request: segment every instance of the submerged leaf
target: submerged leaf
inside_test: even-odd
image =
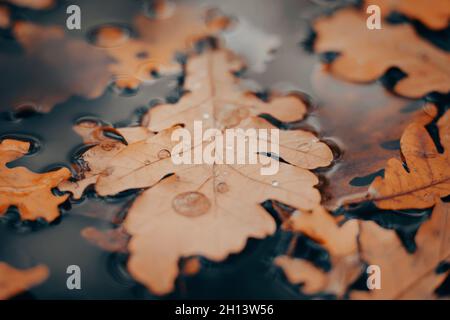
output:
[[[6,165],[11,162],[26,155],[31,145],[27,142],[5,139],[0,144],[0,214],[4,214],[10,206],[16,206],[23,220],[34,220],[42,218],[50,222],[57,218],[60,215],[58,206],[66,200],[68,196],[57,196],[52,193],[52,189],[71,176],[70,170],[63,168],[57,170],[40,174],[31,172],[27,168],[23,167],[8,168]]]
[[[29,269],[23,270],[19,270],[10,266],[4,262],[0,262],[0,300],[4,300],[16,296],[16,295],[25,291],[32,287],[37,285],[45,281],[49,274],[49,271],[47,267],[43,265],[40,265]]]
[[[315,21],[314,26],[317,36],[314,46],[315,51],[320,53],[335,52],[340,53],[331,63],[329,68],[332,73],[346,80],[357,82],[367,82],[376,80],[382,76],[391,68],[396,67],[406,73],[406,77],[398,81],[394,88],[395,92],[406,97],[419,98],[431,92],[435,91],[445,94],[450,91],[450,54],[435,47],[419,37],[411,26],[406,24],[397,25],[383,24],[383,28],[379,30],[371,30],[367,28],[366,23],[367,15],[353,8],[345,8],[328,17],[322,17]]]

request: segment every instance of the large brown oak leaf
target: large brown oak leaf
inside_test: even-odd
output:
[[[173,147],[179,143],[172,141],[171,136],[180,123],[187,129],[192,129],[193,120],[202,121],[205,128],[214,128],[220,131],[232,127],[243,129],[277,129],[267,121],[256,116],[266,113],[284,121],[298,120],[307,111],[299,96],[293,95],[278,95],[266,103],[253,94],[242,89],[236,76],[232,73],[233,67],[241,65],[240,59],[225,50],[213,50],[191,58],[187,64],[186,89],[193,89],[175,105],[161,105],[155,107],[157,114],[150,110],[147,116],[148,128],[159,132],[137,141],[128,141],[128,145],[115,143],[115,148],[104,149],[106,141],[102,141],[83,155],[81,161],[86,169],[84,174],[92,179],[87,182],[95,184],[97,193],[104,196],[113,195],[128,189],[149,188],[135,200],[124,222],[125,229],[131,236],[129,247],[130,256],[128,267],[133,276],[157,294],[164,294],[173,290],[175,280],[179,273],[178,259],[199,255],[215,261],[223,261],[229,254],[241,251],[249,238],[263,238],[275,232],[275,221],[260,204],[266,200],[275,200],[306,211],[313,210],[320,202],[320,192],[314,188],[319,179],[307,169],[330,165],[333,157],[330,148],[311,133],[299,130],[280,131],[279,156],[287,162],[280,162],[277,158],[258,155],[272,162],[278,162],[279,171],[273,175],[261,175],[262,164],[226,164],[219,160],[213,163],[175,165],[171,159]],[[79,195],[86,183],[82,180],[64,189]],[[179,151],[182,153],[210,145],[208,140]],[[198,80],[195,89],[190,86]],[[95,175],[89,173],[94,167]],[[277,141],[267,141],[272,144]]]

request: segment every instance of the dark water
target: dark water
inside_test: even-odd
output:
[[[112,229],[111,216],[123,215],[135,195],[131,194],[114,199],[100,199],[91,194],[81,201],[63,204],[63,216],[50,225],[40,223],[20,222],[13,208],[0,221],[0,259],[20,268],[30,267],[42,263],[50,268],[50,279],[17,298],[98,299],[158,299],[130,278],[126,271],[126,255],[106,252],[90,244],[79,235],[83,227],[92,226],[102,229]],[[343,87],[351,94],[357,87],[364,93],[352,98],[352,108],[346,111],[338,108],[348,102],[346,94],[333,96],[333,101],[321,98],[322,93],[314,83],[314,76],[320,68],[320,58],[307,52],[299,43],[310,34],[309,23],[313,17],[330,8],[322,5],[328,1],[289,0],[210,0],[206,1],[182,1],[192,5],[205,4],[219,8],[225,13],[250,23],[260,30],[277,36],[281,44],[265,71],[260,74],[249,69],[243,76],[252,81],[252,86],[262,91],[270,89],[303,91],[312,99],[312,115],[301,125],[313,131],[343,154],[352,150],[352,141],[345,138],[352,136],[351,121],[362,122],[367,112],[358,112],[358,107],[377,108],[381,105],[366,102],[367,95],[384,94],[380,102],[408,106],[414,102],[387,94],[378,82],[370,86],[351,86],[332,79],[338,88]],[[163,77],[152,85],[144,85],[135,92],[119,92],[111,86],[98,98],[90,100],[80,97],[73,97],[59,104],[46,114],[38,114],[28,110],[12,113],[3,112],[0,118],[0,138],[13,137],[34,141],[34,148],[31,154],[10,164],[12,166],[25,166],[35,171],[44,171],[57,166],[70,166],[74,154],[82,145],[82,140],[72,129],[73,124],[82,117],[90,117],[119,126],[138,124],[141,110],[151,105],[153,101],[176,97],[177,75]],[[224,263],[216,264],[202,259],[202,271],[194,277],[180,276],[176,290],[169,298],[271,298],[286,299],[303,298],[296,287],[288,284],[281,272],[273,266],[272,259],[286,251],[293,235],[278,231],[275,235],[261,241],[251,240],[243,253],[229,257]],[[78,4],[82,9],[83,30],[69,32],[70,37],[87,39],[93,29],[104,24],[131,25],[132,18],[144,9],[141,0],[79,0],[75,1],[61,1],[55,9],[43,12],[14,8],[14,16],[40,24],[65,26],[67,4]],[[387,227],[397,229],[406,246],[413,250],[413,234],[428,212],[416,212],[402,219],[395,214],[364,208],[368,217]],[[295,256],[311,258],[326,270],[329,263],[327,253],[317,245],[305,238],[299,238],[295,252]],[[352,118],[345,136],[340,136],[341,130],[325,129],[330,127],[329,117],[338,109],[349,114]],[[82,272],[82,290],[69,291],[66,287],[66,267],[72,264],[80,265]],[[7,33],[0,38],[0,54],[21,54],[17,44]],[[390,138],[387,145],[392,155],[398,154],[397,136]],[[333,180],[333,167],[320,172],[324,180]],[[370,182],[360,177],[355,186],[364,189]],[[351,217],[361,217],[361,209],[344,213]],[[0,88],[10,79],[2,74],[0,82]]]

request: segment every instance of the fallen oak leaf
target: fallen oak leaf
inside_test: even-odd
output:
[[[58,206],[66,200],[69,196],[57,196],[52,193],[52,188],[55,188],[58,184],[72,176],[68,168],[64,168],[40,174],[31,172],[27,168],[23,167],[8,168],[6,165],[10,162],[26,155],[30,147],[30,143],[16,140],[5,139],[0,144],[0,175],[1,179],[0,186],[0,215],[5,213],[10,206],[16,206],[22,219],[25,220],[34,220],[42,218],[50,222],[54,220],[60,215]]]
[[[174,59],[176,53],[186,52],[192,49],[194,44],[201,39],[213,36],[228,26],[229,20],[214,9],[206,10],[177,5],[170,16],[162,16],[157,13],[153,19],[141,14],[135,18],[134,25],[138,37],[130,38],[124,29],[113,25],[102,26],[94,31],[95,45],[104,50],[117,62],[110,66],[110,70],[116,77],[116,85],[120,88],[137,88],[141,82],[153,80],[152,72],[167,73],[180,71],[180,66]],[[164,7],[156,6],[155,10],[163,10]]]
[[[383,16],[387,16],[392,13],[395,12],[401,13],[411,19],[418,20],[432,30],[438,30],[446,28],[448,26],[450,18],[450,0],[365,0],[364,2],[366,7],[370,5],[376,5],[380,7],[380,11]]]
[[[319,181],[308,169],[329,165],[333,157],[330,149],[312,134],[298,130],[286,131],[280,135],[280,157],[288,161],[279,163],[279,171],[271,176],[260,175],[261,164],[248,165],[224,164],[219,158],[212,164],[175,165],[172,159],[171,151],[178,142],[172,141],[172,133],[180,127],[173,126],[143,140],[128,144],[103,163],[108,163],[98,175],[95,185],[97,193],[102,196],[114,195],[124,190],[152,187],[137,197],[130,209],[123,225],[131,236],[129,247],[130,256],[128,267],[133,277],[145,285],[154,293],[165,294],[173,290],[175,280],[179,273],[178,259],[194,256],[203,256],[214,261],[222,261],[231,253],[237,253],[245,247],[248,238],[263,238],[275,231],[275,222],[260,204],[266,200],[271,199],[305,210],[311,210],[320,203],[320,193],[314,187]],[[244,94],[237,85],[236,77],[230,73],[230,64],[241,61],[226,51],[215,50],[206,52],[188,62],[187,84],[194,79],[195,73],[203,71],[209,78],[202,83],[209,88],[213,86],[231,94],[236,90],[239,98]],[[304,105],[298,97],[292,96],[273,103],[264,103],[253,95],[247,108],[255,108],[254,114],[247,114],[232,124],[243,130],[249,128],[274,128],[268,121],[254,116],[262,113],[280,115],[282,120],[295,119],[304,114]],[[221,132],[232,125],[226,115],[230,108],[223,103],[214,107],[217,112],[211,114],[212,119],[198,118]],[[186,113],[194,112],[192,117],[183,119],[184,128],[192,128],[191,120],[196,120],[197,105],[183,100],[183,108]],[[159,115],[167,118],[165,125],[178,122],[173,117],[172,106],[159,107]],[[215,104],[217,90],[206,90],[205,98],[208,104]],[[179,151],[181,153],[192,149],[194,153],[208,143],[204,142]],[[242,201],[241,185],[247,185],[251,191]],[[87,162],[89,167],[94,166],[97,159],[93,158]],[[156,121],[150,109],[148,118],[149,122]],[[258,155],[274,163],[276,158]],[[277,141],[265,141],[273,145]],[[149,125],[150,131],[156,129]]]
[[[13,297],[20,293],[25,291],[34,286],[38,285],[47,279],[49,274],[49,271],[47,267],[43,265],[40,265],[29,269],[23,270],[19,270],[10,266],[4,262],[0,262],[0,300],[5,300]]]
[[[328,272],[323,271],[307,260],[293,257],[286,255],[277,257],[274,261],[276,266],[281,267],[289,282],[296,284],[302,284],[302,292],[309,295],[324,293],[333,294],[341,299],[347,291],[348,287],[356,280],[361,273],[362,269],[362,264],[359,257],[357,238],[359,232],[358,223],[355,219],[347,222],[342,226],[338,225],[336,218],[332,217],[323,207],[319,206],[309,212],[305,212],[295,211],[288,220],[283,223],[283,229],[297,233],[301,233],[307,236],[321,245],[329,252],[332,265],[332,269]]]
[[[448,110],[439,120],[437,124],[441,143],[444,149],[444,153],[439,153],[434,142],[424,126],[419,123],[413,123],[408,126],[403,134],[400,142],[402,155],[403,155],[407,169],[403,166],[402,162],[396,159],[390,159],[385,170],[384,178],[378,177],[374,180],[369,189],[368,199],[374,201],[377,207],[384,209],[391,209],[395,210],[406,209],[422,209],[431,207],[436,203],[437,199],[445,197],[450,194],[450,173],[449,169],[450,161],[450,113]]]
[[[416,236],[417,250],[412,254],[408,253],[394,231],[384,229],[371,221],[360,222],[361,233],[359,238],[361,249],[361,258],[368,263],[378,265],[381,271],[381,289],[365,292],[359,292],[355,291],[351,293],[351,298],[358,299],[423,299],[433,297],[433,292],[446,277],[446,273],[437,274],[436,269],[440,262],[450,259],[450,208],[449,204],[438,201],[432,213],[431,218],[423,223],[419,229]]]
[[[319,98],[319,106],[308,116],[311,118],[315,117],[320,124],[322,136],[331,138],[339,147],[340,154],[333,164],[333,169],[324,173],[327,183],[322,189],[323,204],[328,210],[333,211],[339,208],[346,199],[366,193],[368,187],[375,177],[371,177],[382,170],[389,159],[395,157],[401,158],[397,149],[383,147],[382,142],[399,142],[401,136],[405,129],[412,121],[426,125],[432,121],[437,115],[437,110],[433,104],[424,104],[419,101],[411,102],[411,100],[395,96],[377,84],[364,85],[346,82],[335,77],[319,67],[313,75],[314,92]]]
[[[309,295],[316,295],[322,293],[332,294],[341,299],[347,291],[349,286],[355,281],[361,273],[362,267],[358,254],[356,254],[342,257],[334,263],[333,269],[328,272],[323,271],[307,260],[295,258],[288,256],[278,256],[274,261],[275,265],[281,268],[286,276],[289,282],[293,284],[300,284],[302,293]]]
[[[404,97],[417,98],[435,91],[445,94],[450,91],[450,55],[421,39],[410,25],[405,24],[397,25],[384,24],[382,30],[369,30],[366,25],[366,17],[364,13],[352,8],[345,8],[328,17],[323,17],[316,20],[313,27],[317,35],[314,45],[314,50],[319,53],[334,52],[340,53],[329,65],[330,72],[337,76],[349,81],[358,82],[368,82],[376,80],[385,74],[390,68],[397,67],[408,75],[398,81],[393,90]]]

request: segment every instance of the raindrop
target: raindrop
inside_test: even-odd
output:
[[[225,182],[221,182],[216,185],[216,191],[220,193],[224,193],[228,191],[229,189],[228,185]]]
[[[197,217],[207,213],[211,206],[209,199],[203,194],[195,191],[196,192],[185,192],[177,195],[172,201],[172,205],[175,211],[181,215],[188,217]]]
[[[170,157],[171,155],[170,151],[166,149],[163,149],[158,152],[158,158],[161,159],[165,159]]]

